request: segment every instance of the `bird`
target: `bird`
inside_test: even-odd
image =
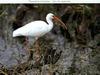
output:
[[[53,20],[58,21],[62,24],[60,24],[63,28],[67,29],[66,25],[61,21],[58,17],[51,13],[48,13],[46,17],[46,22],[41,20],[33,21],[15,30],[14,30],[12,35],[13,37],[24,36],[29,38],[31,38],[29,37],[33,38],[34,41],[33,42],[37,43],[35,45],[36,49],[35,47],[36,51],[36,63],[38,63],[39,62],[41,58],[40,50],[39,47],[40,49],[38,42],[38,38],[41,37],[46,34],[52,30],[54,25]],[[27,43],[28,45],[27,40],[27,38],[26,39],[26,47],[25,45],[26,49],[28,49],[28,51],[32,52],[29,50],[29,48],[27,48]]]
[[[17,29],[13,31],[13,37],[23,36],[30,37],[31,37],[37,40],[40,36],[41,37],[52,30],[54,25],[53,22],[53,20],[59,21],[60,22],[62,27],[66,29],[68,28],[66,26],[58,17],[51,13],[48,13],[46,17],[46,20],[47,22],[41,20],[33,21]]]

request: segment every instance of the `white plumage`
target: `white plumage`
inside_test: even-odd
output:
[[[49,31],[47,28],[48,28],[48,25],[43,21],[35,21],[30,23],[29,23],[22,27],[18,29],[13,32],[13,37],[22,36],[27,36],[36,37],[37,36],[38,37],[43,35]],[[38,24],[39,23],[41,24]]]
[[[47,21],[47,23],[43,21],[39,20],[39,21],[33,21],[33,22],[31,22],[17,29],[15,31],[13,31],[13,37],[17,37],[17,36],[27,36],[27,37],[34,37],[34,38],[37,38],[42,36],[45,35],[47,33],[52,30],[53,27],[53,22],[52,21],[53,19],[57,19],[58,20],[58,18],[53,15],[52,13],[50,13],[46,16],[46,21]],[[62,22],[59,20],[60,22]],[[63,24],[64,25],[64,24]],[[65,26],[64,27],[65,27]]]

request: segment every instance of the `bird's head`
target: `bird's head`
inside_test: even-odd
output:
[[[52,20],[54,15],[55,14],[50,13],[46,15],[48,16],[45,18]]]
[[[48,19],[57,21],[61,23],[61,26],[67,30],[67,27],[66,26],[58,17],[51,13],[49,13],[46,18],[48,18]]]

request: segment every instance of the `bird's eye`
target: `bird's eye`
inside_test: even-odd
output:
[[[55,16],[52,16],[53,20]]]

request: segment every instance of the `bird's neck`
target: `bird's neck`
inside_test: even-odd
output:
[[[53,21],[49,19],[47,19],[48,27],[50,31],[53,27]]]

